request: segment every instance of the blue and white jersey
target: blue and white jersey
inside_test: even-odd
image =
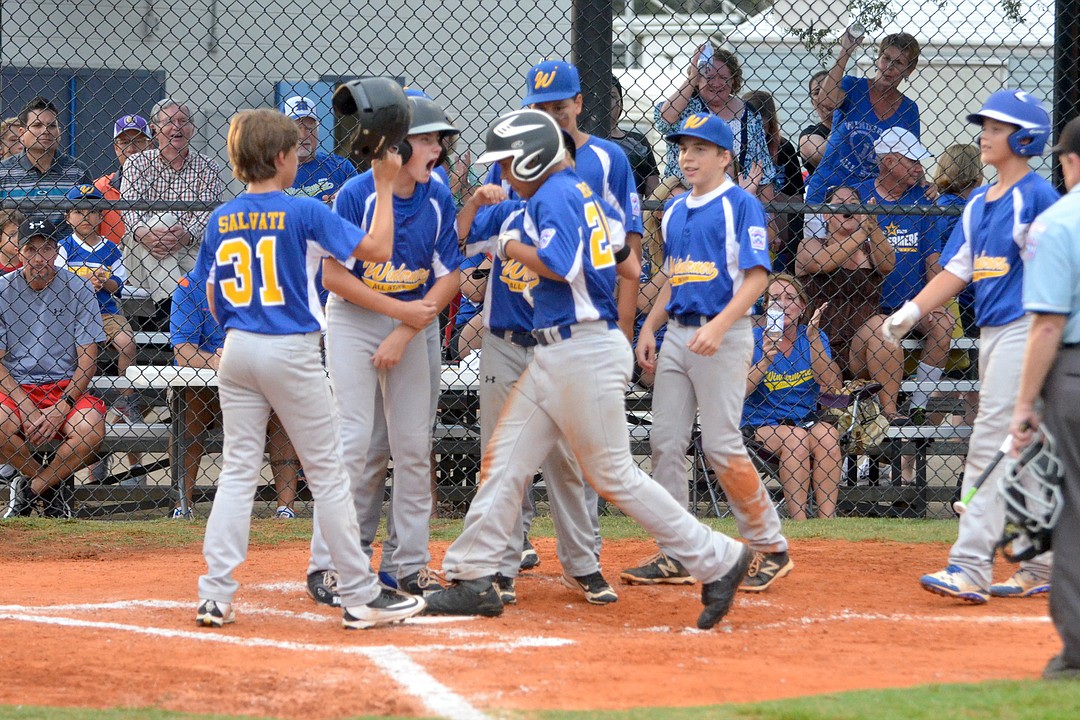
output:
[[[608,218],[619,220],[627,233],[643,234],[641,206],[631,166],[623,150],[614,142],[589,135],[589,140],[576,150],[575,171],[609,207]],[[517,197],[508,184],[502,180],[501,169],[498,164],[493,164],[485,183],[501,185],[511,198]]]
[[[796,340],[789,354],[776,353],[761,382],[747,397],[744,404],[742,424],[753,426],[772,426],[787,422],[801,422],[811,417],[816,411],[821,389],[817,382],[812,369],[814,353],[807,334],[807,326],[801,324],[797,329]],[[754,344],[752,363],[756,364],[763,357],[764,329],[756,326],[753,330]],[[823,331],[819,333],[826,356],[831,359],[832,353],[827,337]]]
[[[550,175],[533,197],[528,200],[524,219],[524,237],[537,248],[539,258],[554,273],[566,280],[561,282],[541,277],[534,291],[534,327],[543,328],[596,320],[616,321],[617,315],[614,293],[616,274],[615,252],[625,245],[625,234],[607,221],[600,199],[574,171],[566,169]]]
[[[56,267],[65,267],[74,274],[87,279],[100,269],[104,270],[104,279],[115,279],[119,285],[115,295],[103,289],[96,292],[96,298],[99,304],[102,314],[119,314],[117,300],[127,279],[127,272],[122,259],[122,252],[117,245],[100,237],[97,245],[89,246],[73,233],[60,241],[56,263]]]
[[[491,273],[487,284],[483,308],[484,326],[502,331],[527,332],[533,330],[533,308],[524,297],[525,288],[536,288],[539,279],[533,272],[521,263],[512,259],[503,261],[493,254]],[[523,242],[531,243],[524,230],[525,202],[517,198],[481,208],[477,213],[470,229],[466,251],[470,255],[493,251],[493,239],[505,231],[515,229],[521,232]]]
[[[1029,227],[1038,215],[1052,205],[1060,197],[1050,183],[1035,173],[1029,172],[999,199],[987,202],[986,195],[992,186],[974,191],[942,254],[941,261],[944,269],[975,286],[975,320],[979,327],[997,327],[1011,322],[1023,316],[1023,268],[1021,254],[1026,245]]]
[[[890,313],[912,298],[920,291],[927,281],[926,266],[931,256],[941,252],[944,238],[938,235],[936,218],[932,216],[908,215],[877,215],[878,224],[895,253],[895,268],[883,279],[881,304],[884,313]],[[865,203],[872,199],[879,206],[902,205],[930,205],[923,188],[919,186],[912,187],[898,200],[885,200],[877,193],[873,179],[854,186]]]
[[[222,327],[272,335],[298,334],[325,330],[325,322],[315,286],[315,276],[323,257],[332,256],[349,267],[354,263],[350,255],[366,236],[360,228],[334,214],[320,201],[311,198],[293,197],[278,191],[258,194],[245,193],[219,207],[211,214],[191,279],[213,286],[216,312]]]
[[[1050,208],[1039,215],[1031,225],[1024,254],[1023,304],[1027,312],[1068,315],[1061,342],[1068,344],[1080,343],[1080,234],[1080,183]]]
[[[430,286],[430,281],[457,271],[463,259],[458,243],[456,228],[456,207],[448,186],[434,177],[426,183],[417,183],[413,195],[408,198],[393,197],[394,233],[393,255],[389,261],[382,263],[367,262],[357,263],[350,270],[372,289],[403,301],[422,299]],[[344,218],[368,230],[374,213],[376,196],[372,172],[368,171],[346,183],[335,198],[334,211]]]
[[[338,155],[316,150],[314,158],[298,167],[297,176],[292,186],[284,192],[290,195],[312,197],[320,200],[325,196],[332,196],[351,178],[357,175],[356,167],[347,159]]]
[[[483,302],[475,302],[461,292],[458,307],[453,317],[454,327],[460,327],[467,323],[481,311]],[[483,263],[486,258],[482,253],[470,257],[466,257],[459,267],[459,272],[466,273],[477,270]]]
[[[173,292],[170,313],[170,344],[174,346],[181,344],[195,344],[201,351],[214,353],[224,345],[225,332],[214,318],[209,309],[205,283],[184,275]]]
[[[760,201],[727,178],[718,188],[703,196],[695,197],[687,192],[666,202],[662,223],[664,243],[664,271],[671,284],[671,297],[666,309],[669,315],[701,315],[712,317],[723,311],[743,282],[744,271],[756,267],[771,270],[765,214]]]

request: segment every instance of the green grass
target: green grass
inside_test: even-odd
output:
[[[164,519],[141,521],[103,521],[77,520],[63,521],[29,518],[8,520],[0,525],[0,543],[18,543],[22,549],[31,550],[59,544],[75,548],[150,550],[190,547],[201,543],[206,521],[180,522]],[[953,542],[956,532],[956,522],[947,520],[921,520],[846,518],[784,523],[784,532],[791,539],[831,539],[851,541],[888,541],[906,543]],[[252,545],[271,545],[284,542],[309,542],[312,528],[311,520],[302,518],[291,522],[263,519],[253,520],[251,537]],[[622,516],[603,516],[601,520],[603,536],[609,540],[637,539],[646,540],[649,536],[632,520]],[[451,541],[461,532],[462,521],[455,519],[434,519],[431,525],[432,540]],[[533,537],[554,537],[550,517],[537,518],[533,526]],[[704,522],[728,534],[737,534],[733,519],[709,519]]]
[[[1063,720],[1076,717],[1080,711],[1080,682],[996,681],[974,684],[931,685],[904,689],[860,691],[761,703],[683,708],[648,708],[625,711],[550,711],[531,713],[496,713],[496,717],[541,720],[929,720]],[[241,716],[183,714],[151,709],[99,710],[8,706],[0,708],[0,720],[34,718],[69,720],[222,720]],[[354,720],[368,720],[369,716],[357,716]]]

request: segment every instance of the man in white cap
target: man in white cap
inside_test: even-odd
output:
[[[319,121],[317,106],[309,98],[301,96],[293,96],[284,101],[282,110],[286,116],[295,121],[299,130],[300,138],[297,152],[299,165],[296,179],[288,192],[291,194],[314,197],[330,202],[338,190],[345,181],[357,174],[356,169],[348,159],[335,154],[329,154],[318,149],[318,140]]]
[[[884,279],[881,290],[881,312],[887,317],[910,299],[941,270],[938,260],[945,240],[936,229],[933,215],[878,215],[878,221],[885,236],[895,251],[895,267]],[[894,127],[885,130],[874,144],[879,170],[877,178],[854,185],[863,202],[886,206],[932,205],[922,186],[925,173],[922,162],[933,157],[912,133],[901,128]],[[945,310],[940,309],[923,316],[916,328],[924,337],[922,353],[916,374],[917,381],[936,381],[940,379],[951,345],[951,334],[956,320]],[[913,410],[925,409],[929,395],[928,391],[918,391],[912,394],[911,406]],[[907,424],[908,416],[895,411],[889,419],[895,424]],[[897,374],[902,374],[902,368],[895,368]],[[905,466],[905,475],[911,468]]]

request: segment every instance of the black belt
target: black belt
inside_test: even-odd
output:
[[[537,339],[529,332],[498,329],[491,329],[490,332],[494,335],[506,341],[524,348],[534,347],[537,343]]]
[[[713,317],[699,314],[678,314],[673,317],[681,325],[689,327],[701,327],[708,323]]]
[[[532,334],[538,344],[542,346],[546,346],[570,339],[573,337],[576,330],[583,329],[591,323],[575,323],[534,330]],[[608,320],[606,323],[608,331],[619,328],[614,321]]]

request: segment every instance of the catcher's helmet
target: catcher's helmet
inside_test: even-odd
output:
[[[1041,156],[1051,133],[1051,121],[1048,113],[1037,98],[1021,90],[1001,90],[991,94],[980,110],[967,116],[967,122],[981,125],[988,118],[1018,126],[1018,130],[1009,135],[1008,142],[1013,152],[1021,156]]]
[[[410,124],[410,105],[400,84],[392,78],[374,77],[351,81],[340,86],[335,92],[333,98],[333,109],[340,115],[357,117],[357,126],[352,136],[350,156],[357,164],[368,163],[371,159],[381,157],[389,148],[399,145],[406,135]]]
[[[512,112],[500,116],[489,130],[486,142],[486,151],[478,158],[478,162],[485,163],[513,158],[510,169],[511,174],[519,181],[528,182],[536,180],[565,157],[566,153],[561,130],[552,117],[545,112],[525,109]]]
[[[1012,562],[1020,562],[1029,559],[1050,549],[1053,529],[1060,515],[1063,500],[1060,486],[1064,476],[1064,466],[1056,452],[1054,439],[1044,425],[1037,433],[1034,441],[1008,464],[999,483],[999,492],[1005,503],[1006,527],[1000,544],[1007,559]],[[1020,538],[1024,538],[1026,547],[1017,553],[1009,544]]]
[[[411,120],[407,135],[417,135],[435,132],[439,134],[440,140],[460,133],[449,121],[443,109],[435,102],[429,98],[412,95],[408,99],[411,110]],[[413,149],[406,138],[400,143],[398,147],[403,163],[408,162]],[[446,159],[441,156],[437,164],[441,164]]]

